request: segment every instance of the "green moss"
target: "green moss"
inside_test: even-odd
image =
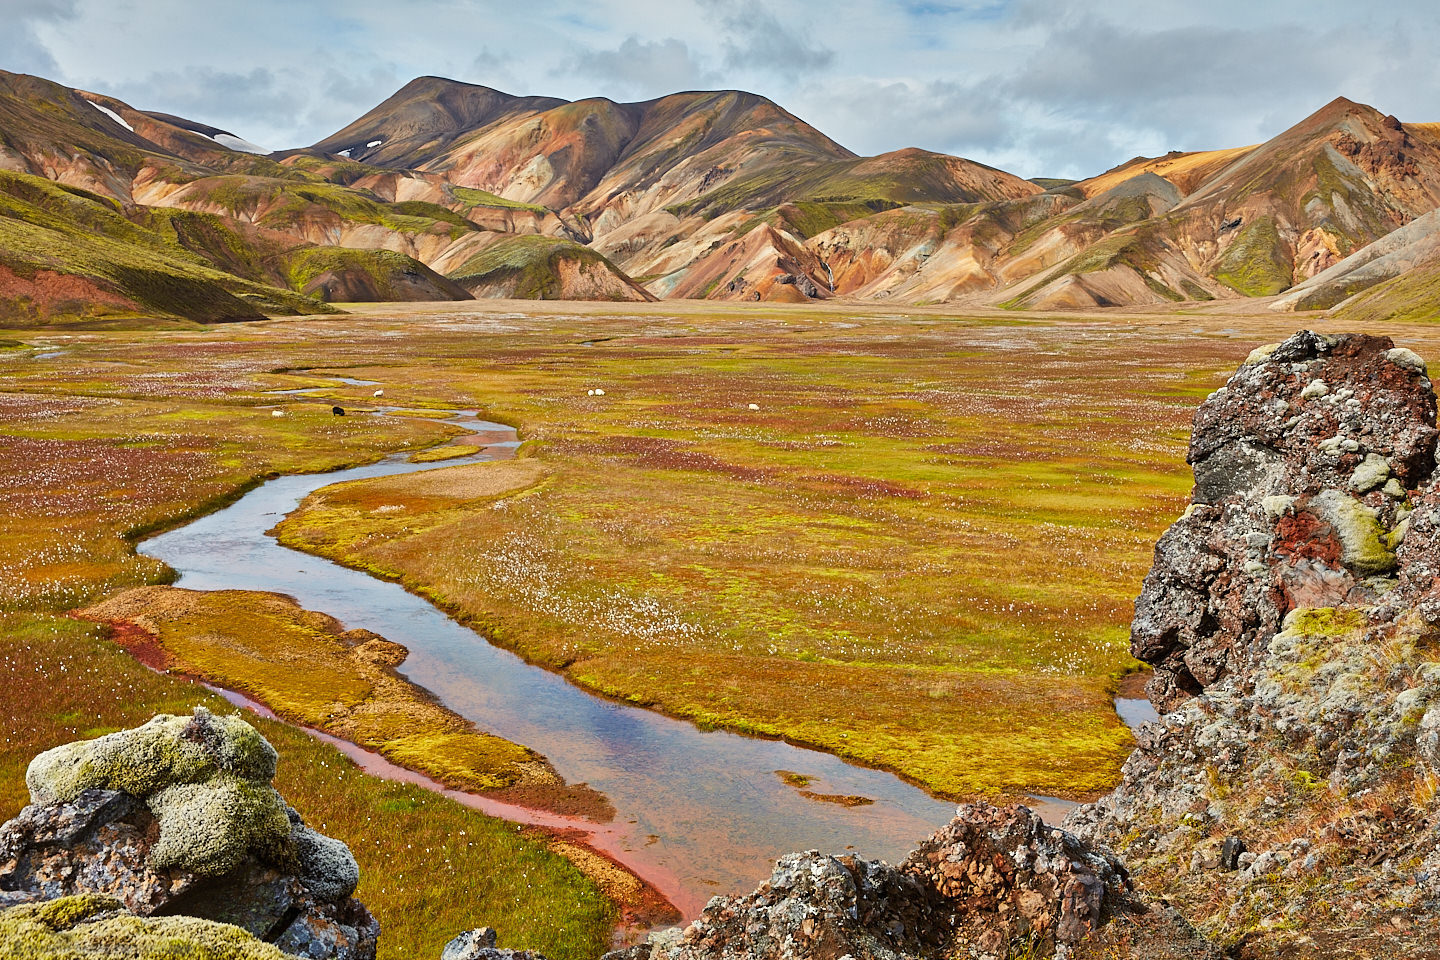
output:
[[[780,163],[750,175],[738,177],[695,199],[665,208],[681,218],[698,215],[710,218],[738,209],[773,208],[785,203],[857,204],[879,203],[894,206],[915,203],[971,203],[992,199],[956,182],[945,157],[920,152],[907,156],[894,157],[886,169],[876,169],[873,164],[862,171],[856,169],[869,162],[860,158],[815,163],[810,160]]]
[[[83,957],[104,957],[113,960],[292,960],[291,956],[235,926],[189,917],[137,917],[124,912],[117,900],[98,896],[76,896],[0,911],[0,954],[11,960],[76,960]]]
[[[151,852],[151,865],[158,869],[177,867],[205,876],[220,876],[232,870],[252,854],[269,863],[283,862],[292,852],[289,842],[291,827],[283,799],[267,782],[260,784],[223,774],[201,783],[182,783],[168,786],[149,797],[147,803],[160,824],[160,836]]]
[[[34,920],[54,930],[67,930],[80,922],[97,914],[110,912],[123,909],[120,901],[108,896],[97,894],[87,894],[47,901],[35,906],[31,915]]]
[[[1332,527],[1342,546],[1341,561],[1361,576],[1379,575],[1394,570],[1397,561],[1395,554],[1386,544],[1387,532],[1374,512],[1360,501],[1342,491],[1326,490],[1312,498],[1311,503]]]
[[[238,716],[215,716],[199,709],[193,717],[160,715],[138,728],[57,747],[34,758],[25,778],[35,803],[69,802],[89,789],[119,790],[146,801],[159,824],[160,836],[151,854],[156,868],[181,867],[203,875],[220,875],[234,868],[250,853],[274,863],[286,854],[291,830],[284,802],[270,785],[276,769],[277,754],[257,731]]]
[[[410,299],[402,285],[428,280],[436,287],[448,287],[441,278],[421,262],[407,255],[390,250],[360,249],[331,246],[299,247],[283,257],[282,273],[287,286],[298,292],[327,299],[331,297],[319,282],[326,275],[364,278],[357,284],[343,285],[355,299],[364,299],[354,294],[359,291],[373,291],[374,298],[380,301]]]
[[[897,208],[900,204],[887,200],[870,200],[851,202],[834,202],[800,201],[779,205],[744,222],[735,232],[735,236],[743,236],[760,224],[769,224],[804,239],[808,239],[842,224],[866,218],[878,213]]]
[[[513,288],[509,295],[523,299],[559,299],[562,292],[558,270],[562,261],[574,260],[584,264],[605,264],[619,276],[625,275],[597,251],[569,240],[535,235],[507,237],[486,247],[449,274],[450,278],[473,292],[479,288],[494,287]]]
[[[1293,283],[1293,266],[1280,238],[1273,217],[1259,217],[1244,225],[1221,256],[1213,271],[1215,278],[1246,296],[1271,296],[1288,289]]]
[[[173,783],[196,783],[224,774],[267,784],[274,775],[277,755],[253,727],[237,716],[216,716],[199,712],[195,717],[160,715],[140,727],[90,740],[70,743],[42,753],[32,761],[25,780],[35,802],[69,802],[86,789],[120,790],[141,799]]]
[[[452,186],[448,190],[456,200],[471,207],[484,207],[527,211],[543,215],[549,212],[546,207],[507,199],[485,190],[470,187]]]
[[[201,178],[188,186],[188,196],[225,208],[231,215],[247,219],[258,216],[259,225],[282,229],[329,216],[351,223],[377,224],[402,233],[441,233],[456,238],[477,228],[468,221],[450,211],[432,204],[395,204],[384,201],[368,191],[327,183],[316,183],[266,177],[232,176]]]
[[[1430,263],[1416,266],[1396,277],[1374,286],[1339,307],[1335,312],[1336,319],[1348,323],[1373,323],[1397,321],[1430,323],[1440,320],[1440,263]]]
[[[40,177],[0,171],[0,264],[26,280],[47,272],[81,279],[69,292],[36,299],[42,294],[21,289],[0,300],[0,320],[16,326],[94,318],[150,316],[177,317],[203,322],[262,318],[265,314],[331,312],[318,302],[223,272],[183,246],[175,234],[168,238],[119,214],[113,201],[72,190],[63,190]]]
[[[1364,626],[1365,620],[1363,613],[1354,609],[1326,608],[1311,608],[1294,610],[1286,619],[1285,629],[1290,632],[1319,637],[1338,637],[1350,634]]]

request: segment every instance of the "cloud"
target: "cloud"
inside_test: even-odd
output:
[[[0,32],[0,67],[14,72],[29,73],[53,78],[59,67],[58,62],[37,31],[37,26],[71,20],[75,15],[75,0],[9,0],[5,5],[5,26]]]
[[[700,6],[719,22],[724,66],[732,70],[766,73],[793,80],[811,72],[829,67],[835,60],[834,51],[807,38],[803,33],[782,24],[771,11],[756,0],[736,4],[731,0],[700,0]],[[822,8],[826,17],[835,15],[833,10]]]
[[[244,73],[220,70],[209,67],[192,66],[179,70],[161,71],[111,86],[121,98],[144,109],[159,109],[191,119],[203,120],[205,116],[218,114],[241,120],[265,120],[294,113],[304,106],[303,94],[294,82],[295,77],[282,77],[268,68],[259,67]]]
[[[0,65],[119,96],[138,107],[180,113],[273,146],[312,143],[353,120],[417,75],[435,74],[499,87],[516,94],[638,99],[694,88],[741,88],[769,97],[852,149],[873,154],[912,145],[958,153],[1026,175],[1088,175],[1141,153],[1240,145],[1272,136],[1340,94],[1408,119],[1440,121],[1440,78],[1426,39],[1440,32],[1440,11],[1431,0],[1400,0],[1363,8],[1342,0],[1009,0],[829,0],[823,5],[791,0],[540,0],[524,5],[491,0],[422,0],[401,4],[379,0],[259,0],[219,6],[180,0],[0,0],[7,18],[0,32]]]
[[[1012,144],[1016,135],[1009,110],[993,93],[974,85],[946,80],[919,81],[857,78],[810,84],[796,92],[795,109],[808,119],[824,115],[823,129],[835,139],[865,153],[885,152],[907,146],[918,146],[942,152],[996,150]]]
[[[719,79],[717,75],[704,68],[684,42],[674,38],[645,42],[630,35],[614,50],[578,50],[554,72],[558,74],[577,74],[600,80],[607,90],[623,96],[657,96],[684,90],[716,85]]]

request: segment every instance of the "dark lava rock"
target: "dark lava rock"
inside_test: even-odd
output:
[[[1219,862],[1220,869],[1227,871],[1233,871],[1238,869],[1240,856],[1245,852],[1245,846],[1242,840],[1237,837],[1227,837],[1224,841],[1221,848]]]
[[[1212,394],[1197,411],[1188,456],[1196,477],[1191,506],[1157,543],[1155,561],[1138,599],[1132,629],[1132,652],[1156,668],[1148,692],[1158,708],[1167,711],[1229,674],[1253,665],[1290,610],[1372,601],[1391,587],[1400,561],[1395,548],[1407,537],[1411,493],[1432,474],[1437,440],[1435,397],[1422,360],[1384,338],[1359,335],[1328,336],[1304,331],[1275,346],[1256,350],[1225,387]]]

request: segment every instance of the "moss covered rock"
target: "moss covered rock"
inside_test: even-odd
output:
[[[271,786],[277,754],[240,716],[218,717],[199,709],[193,716],[159,716],[138,728],[55,748],[34,759],[26,776],[34,802],[0,829],[0,905],[26,904],[27,914],[5,915],[26,931],[49,918],[96,915],[86,928],[51,943],[34,956],[90,956],[80,945],[110,937],[162,937],[161,927],[146,926],[140,918],[163,914],[191,916],[210,923],[195,928],[206,936],[192,941],[180,926],[171,943],[176,956],[253,956],[223,937],[214,942],[230,952],[208,953],[214,927],[260,936],[286,953],[318,960],[373,960],[379,925],[351,895],[359,880],[357,863],[344,843],[313,831]],[[167,956],[171,953],[121,953],[114,956]]]
[[[160,824],[160,837],[151,854],[157,868],[177,867],[211,877],[233,870],[251,852],[271,862],[285,856],[291,831],[284,801],[271,785],[278,755],[256,730],[238,716],[217,717],[200,708],[192,717],[160,715],[138,728],[58,747],[36,756],[25,777],[34,803],[68,803],[87,790],[116,790],[145,801]]]
[[[233,925],[182,916],[144,918],[128,913],[116,899],[96,895],[69,897],[0,911],[0,955],[13,960],[73,960],[80,957],[111,958],[115,960],[285,960],[288,956],[280,950]]]

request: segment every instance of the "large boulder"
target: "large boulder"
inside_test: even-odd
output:
[[[271,785],[277,754],[260,735],[239,716],[219,717],[199,708],[193,716],[158,716],[142,727],[59,747],[37,756],[26,773],[32,803],[0,828],[0,906],[83,896],[108,896],[136,917],[176,914],[233,924],[287,952],[318,960],[367,960],[374,956],[379,924],[352,895],[358,880],[358,866],[345,844],[312,831]]]
[[[1291,609],[1372,603],[1394,586],[1416,493],[1435,471],[1436,401],[1421,358],[1383,337],[1320,334],[1304,331],[1277,345],[1257,349],[1229,381],[1197,410],[1188,455],[1196,479],[1191,506],[1158,542],[1154,563],[1136,602],[1131,652],[1156,668],[1148,692],[1159,709],[1168,711],[1231,673],[1253,667]]]
[[[1190,452],[1197,482],[1191,508],[1161,539],[1132,626],[1132,651],[1157,667],[1150,694],[1166,715],[1142,728],[1115,791],[1067,817],[1066,829],[1122,855],[1140,889],[1161,897],[1242,960],[1287,956],[1326,958],[1434,957],[1440,915],[1440,657],[1440,478],[1435,477],[1435,399],[1421,359],[1381,337],[1303,333],[1258,352],[1197,413]]]

